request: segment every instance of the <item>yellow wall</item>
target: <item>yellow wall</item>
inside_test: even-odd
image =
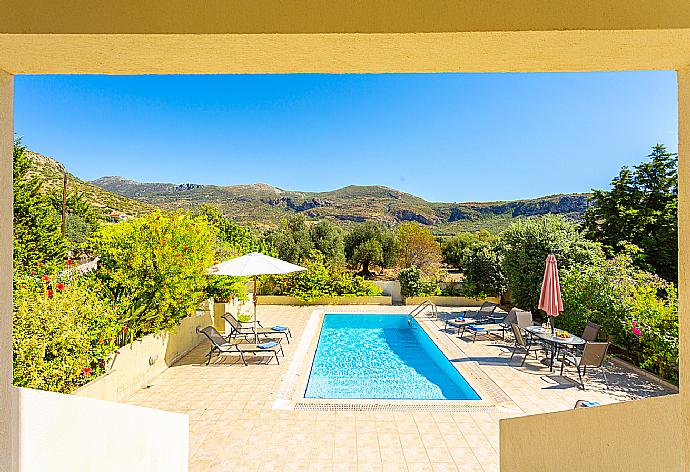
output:
[[[605,471],[654,471],[673,472],[687,470],[681,466],[680,417],[677,413],[680,408],[681,397],[677,395],[667,396],[580,409],[500,420],[501,471],[557,471],[562,472]]]
[[[11,33],[81,33],[153,33],[157,34],[170,33],[248,33],[391,33],[521,31],[674,29],[690,27],[690,4],[685,0],[613,0],[601,1],[559,0],[556,4],[551,0],[454,0],[367,0],[341,0],[336,2],[319,0],[206,0],[199,2],[184,0],[121,0],[105,2],[86,0],[3,0],[0,31]]]
[[[526,71],[578,71],[648,69],[682,69],[690,64],[690,3],[686,0],[611,0],[605,1],[553,0],[388,0],[324,2],[313,0],[208,0],[203,2],[182,0],[121,0],[106,2],[87,0],[2,0],[0,4],[0,69],[13,73],[109,73],[113,74],[186,73]],[[674,450],[683,450],[683,470],[690,469],[690,406],[685,389],[690,373],[690,350],[681,350],[681,398],[650,400],[563,414],[577,418],[578,429],[560,421],[559,414],[502,421],[501,459],[511,465],[505,470],[532,471],[544,459],[539,448],[547,431],[557,438],[557,448],[566,448],[575,460],[590,460],[588,449],[571,450],[585,428],[595,445],[605,443],[613,453],[601,453],[588,470],[647,470],[647,457],[634,461],[625,458],[640,456],[659,458],[653,470],[673,470]],[[0,230],[0,312],[11,313],[11,193],[12,85],[7,75],[0,75],[0,210],[3,221]],[[680,306],[682,347],[690,345],[690,332],[685,318],[690,300],[689,270],[688,171],[687,157],[690,138],[690,73],[679,73],[680,195]],[[11,328],[6,317],[0,317],[0,451],[0,470],[9,470],[18,454],[16,422],[8,420],[19,410],[9,394],[12,358],[8,343]],[[640,439],[643,428],[656,429],[660,423],[669,427],[646,444],[630,442],[631,437]],[[677,440],[674,418],[682,411],[682,436]],[[547,470],[567,468],[563,463],[541,468]],[[525,436],[531,440],[531,448],[524,443]]]
[[[146,384],[170,366],[178,359],[205,339],[203,335],[196,332],[196,327],[203,328],[212,323],[211,311],[200,311],[182,320],[179,326],[172,333],[166,332],[148,335],[125,346],[121,347],[110,372],[76,390],[73,395],[89,397],[103,400],[116,401],[120,400],[138,388]]]

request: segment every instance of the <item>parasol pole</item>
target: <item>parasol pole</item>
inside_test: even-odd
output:
[[[254,302],[254,314],[253,321],[255,337],[255,344],[258,343],[257,326],[257,293],[257,277],[255,274],[254,276],[253,296]]]

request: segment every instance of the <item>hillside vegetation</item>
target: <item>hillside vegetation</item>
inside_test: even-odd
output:
[[[405,221],[415,221],[433,228],[436,233],[445,234],[486,229],[496,232],[501,230],[514,219],[545,214],[560,214],[574,220],[579,220],[589,204],[587,194],[557,195],[534,199],[505,202],[471,203],[443,203],[429,202],[413,195],[383,186],[349,186],[328,192],[309,192],[289,191],[261,183],[247,185],[225,186],[159,183],[142,183],[118,177],[104,177],[91,182],[96,186],[108,191],[167,209],[192,209],[204,204],[211,204],[236,221],[256,227],[274,227],[284,218],[292,214],[301,214],[310,219],[331,219],[341,226],[348,227],[357,222],[376,221],[392,226]]]
[[[114,193],[82,180],[68,172],[67,177],[68,192],[78,191],[83,194],[92,205],[106,213],[115,211],[134,216],[155,211],[155,206],[144,202],[128,198],[117,193]],[[65,166],[54,159],[29,151],[24,152],[31,162],[31,166],[26,177],[37,177],[42,183],[42,188],[45,192],[62,188]]]

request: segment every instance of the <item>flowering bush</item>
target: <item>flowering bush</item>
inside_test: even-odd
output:
[[[318,251],[312,251],[307,259],[302,262],[308,270],[302,272],[298,272],[284,276],[268,278],[266,285],[272,285],[272,290],[275,294],[292,296],[304,301],[313,301],[323,297],[338,296],[374,296],[381,295],[382,291],[378,286],[360,276],[355,275],[336,264],[327,264],[323,255]]]
[[[634,268],[631,256],[626,253],[593,265],[565,269],[560,272],[562,293],[565,311],[556,320],[557,326],[578,333],[582,331],[587,321],[593,321],[601,326],[599,339],[610,341],[621,356],[642,367],[673,381],[678,381],[678,328],[677,295],[675,286],[653,274]]]
[[[109,290],[113,298],[125,311],[124,315],[130,339],[177,326],[180,320],[189,315],[204,298],[208,281],[205,270],[213,264],[216,231],[207,221],[182,212],[170,213],[157,212],[146,216],[100,228],[91,241],[95,251],[100,254],[102,266],[97,275]]]
[[[57,280],[48,276],[25,276],[16,276],[13,290],[14,304],[13,316],[14,384],[18,386],[68,393],[100,374],[107,368],[110,357],[118,346],[118,334],[123,330],[120,318],[113,305],[99,296],[102,288],[95,280]]]

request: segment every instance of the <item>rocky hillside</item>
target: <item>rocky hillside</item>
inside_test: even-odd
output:
[[[288,191],[265,184],[226,186],[137,182],[119,177],[104,177],[91,182],[94,186],[133,199],[167,209],[191,209],[206,203],[219,207],[225,214],[240,222],[259,227],[271,227],[290,214],[301,214],[310,219],[328,218],[346,226],[354,222],[376,220],[391,226],[404,221],[415,221],[433,227],[435,232],[448,234],[484,228],[494,231],[501,231],[512,219],[547,214],[561,214],[573,219],[579,219],[588,206],[588,194],[557,195],[534,199],[502,202],[464,203],[439,203],[429,202],[416,196],[383,186],[350,186],[327,192],[310,192]]]
[[[115,211],[135,216],[139,214],[155,211],[156,207],[150,204],[137,200],[131,199],[117,193],[114,193],[82,180],[67,172],[68,182],[68,193],[76,190],[84,194],[91,204],[98,208],[102,209],[104,214]],[[37,177],[42,183],[42,188],[47,191],[62,188],[65,166],[56,160],[31,151],[25,152],[31,162],[31,167],[28,173],[29,177]]]

